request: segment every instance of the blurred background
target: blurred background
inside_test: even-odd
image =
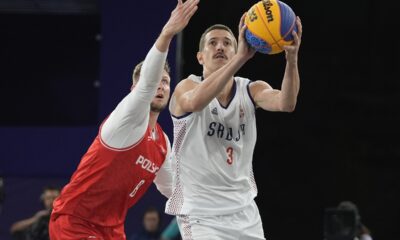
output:
[[[301,87],[297,108],[294,113],[274,113],[257,110],[258,138],[253,163],[259,194],[256,199],[261,213],[267,240],[302,239],[322,240],[324,236],[324,210],[348,199],[357,204],[364,224],[371,230],[374,239],[396,239],[400,234],[398,226],[400,215],[400,169],[396,163],[400,160],[400,83],[400,49],[395,32],[400,26],[395,9],[389,5],[369,0],[354,0],[346,2],[302,1],[286,0],[287,4],[301,17],[304,31],[299,56]],[[133,1],[58,0],[0,0],[0,175],[3,183],[4,195],[0,195],[0,240],[11,240],[9,230],[13,222],[31,216],[41,208],[40,195],[44,186],[51,185],[61,187],[66,184],[98,130],[99,124],[129,91],[133,67],[144,58],[176,4],[176,0]],[[200,35],[210,25],[220,23],[230,26],[236,35],[240,16],[258,1],[201,0],[198,11],[188,26],[175,40],[167,58],[174,69],[172,76],[172,89],[180,79],[192,73],[201,74],[201,68],[196,59]],[[280,88],[285,65],[284,54],[270,55],[257,54],[237,74],[254,80],[263,79],[275,88]],[[163,213],[165,198],[152,187],[142,200],[130,210],[125,227],[128,236],[139,229],[143,212],[148,205],[153,205]],[[172,141],[172,124],[167,110],[161,116],[162,125]],[[164,214],[161,222],[165,226],[172,217]]]

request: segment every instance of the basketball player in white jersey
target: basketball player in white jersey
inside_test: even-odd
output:
[[[302,27],[299,17],[296,21],[298,33],[293,32],[294,44],[284,47],[286,58],[286,67],[280,90],[274,89],[264,81],[251,81],[245,78],[233,76],[245,63],[254,56],[255,52],[247,43],[244,37],[246,27],[243,23],[245,15],[242,16],[239,26],[239,39],[237,43],[232,31],[224,25],[213,25],[203,33],[197,55],[198,62],[203,66],[202,76],[191,75],[178,84],[171,98],[170,109],[174,125],[174,140],[171,154],[175,176],[173,186],[173,192],[166,205],[166,213],[176,215],[183,239],[206,240],[238,240],[265,239],[260,215],[254,199],[258,193],[252,170],[252,158],[257,135],[255,113],[256,108],[272,111],[292,112],[296,105],[300,82],[297,63],[302,31]]]

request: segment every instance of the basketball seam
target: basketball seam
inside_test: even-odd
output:
[[[262,17],[260,17],[260,18],[264,24],[271,37],[274,41],[277,46],[282,50],[284,49],[282,48],[274,37],[265,21]],[[261,16],[261,10],[260,11],[258,4],[256,7],[257,12],[258,10],[259,16]],[[263,5],[264,7],[265,9],[265,5]],[[272,49],[272,44],[271,47]]]
[[[294,21],[293,21],[289,30],[290,31],[286,31],[288,32],[283,36],[282,35],[282,39],[284,39],[290,34],[291,34],[294,28],[296,22],[296,18],[294,18]]]

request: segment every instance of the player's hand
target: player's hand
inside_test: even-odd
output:
[[[247,28],[246,24],[244,24],[244,21],[247,13],[244,13],[241,18],[240,21],[238,28],[239,30],[238,45],[238,49],[237,54],[239,54],[246,58],[247,60],[253,57],[256,51],[255,49],[250,46],[245,38],[245,31]]]
[[[187,25],[189,21],[194,14],[197,10],[198,8],[198,4],[200,0],[187,0],[187,1],[183,3],[182,0],[178,0],[177,6],[175,8],[172,12],[170,17],[168,21],[165,25],[162,31],[162,35],[163,34],[166,36],[171,38],[176,34],[183,30]]]
[[[287,61],[290,62],[297,63],[297,59],[299,48],[301,43],[302,31],[302,26],[301,21],[299,17],[297,17],[296,21],[298,32],[293,31],[292,34],[294,38],[293,44],[284,46],[282,47],[284,48]]]

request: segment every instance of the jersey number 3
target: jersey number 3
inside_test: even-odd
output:
[[[228,158],[226,159],[228,160],[226,160],[229,165],[231,165],[233,162],[233,149],[232,147],[228,147],[226,150]]]

